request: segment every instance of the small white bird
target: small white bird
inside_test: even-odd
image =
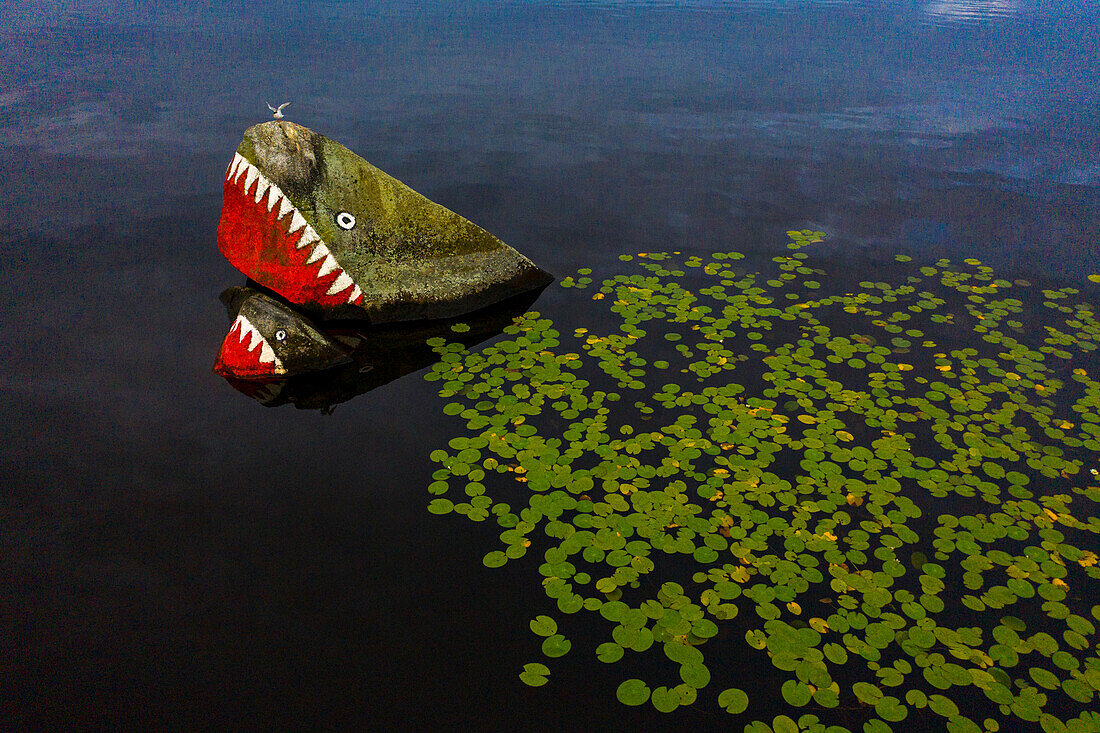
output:
[[[284,116],[282,110],[290,104],[290,102],[285,102],[277,108],[273,107],[269,104],[267,104],[268,108],[272,111],[274,119],[282,119]]]

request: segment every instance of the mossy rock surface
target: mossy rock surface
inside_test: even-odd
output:
[[[423,196],[333,140],[289,121],[271,121],[248,128],[227,173],[218,241],[223,254],[247,276],[309,311],[331,317],[366,318],[374,322],[444,318],[470,312],[547,284],[553,278],[489,232]]]

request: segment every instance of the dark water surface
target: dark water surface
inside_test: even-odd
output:
[[[929,2],[755,2],[487,2],[451,7],[404,3],[282,3],[211,10],[188,4],[0,2],[0,241],[4,348],[0,350],[0,460],[6,480],[0,510],[0,717],[35,727],[300,728],[528,730],[719,727],[731,719],[710,702],[667,719],[614,702],[622,669],[592,674],[588,660],[559,660],[552,693],[525,688],[515,674],[540,655],[526,622],[547,605],[523,568],[485,569],[479,560],[500,529],[427,514],[428,453],[449,438],[434,387],[414,374],[341,406],[332,415],[261,407],[209,372],[228,323],[216,294],[241,280],[214,245],[223,172],[244,128],[266,118],[265,102],[293,101],[287,116],[345,144],[419,191],[477,222],[558,275],[615,262],[620,253],[657,250],[775,252],[791,228],[827,231],[826,255],[859,270],[901,251],[920,259],[979,257],[1007,277],[1071,278],[1100,270],[1100,14],[1087,3],[936,0]],[[534,307],[554,318],[579,306],[553,285]]]

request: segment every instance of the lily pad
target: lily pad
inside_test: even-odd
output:
[[[649,698],[651,693],[650,688],[641,679],[629,679],[620,684],[616,692],[618,700],[626,705],[633,706],[643,705]]]
[[[736,688],[730,688],[721,692],[718,697],[718,704],[728,712],[735,715],[743,713],[747,709],[749,700],[747,695],[743,690]]]
[[[547,637],[552,636],[557,633],[557,624],[552,617],[541,615],[530,621],[530,628],[536,635]]]
[[[833,261],[815,262],[811,245],[822,235],[805,231],[758,273],[733,252],[707,256],[655,252],[620,258],[616,274],[579,273],[566,283],[594,293],[581,323],[557,324],[537,313],[522,314],[497,340],[475,349],[438,337],[429,344],[440,358],[427,377],[440,386],[440,408],[460,433],[431,453],[430,511],[498,525],[499,546],[486,548],[485,565],[531,570],[532,586],[608,640],[596,647],[597,660],[634,670],[655,643],[678,668],[683,684],[651,689],[643,679],[625,682],[619,697],[674,714],[712,680],[728,686],[741,668],[762,664],[786,675],[768,704],[814,706],[811,714],[748,723],[753,730],[782,726],[825,731],[858,703],[870,732],[908,723],[909,709],[931,708],[951,731],[1008,729],[1022,721],[1072,728],[1052,713],[1092,704],[1100,681],[1091,658],[1100,606],[1089,607],[1099,576],[1094,505],[1100,498],[1100,385],[1091,371],[1100,334],[1097,308],[1072,287],[1043,287],[1042,297],[1012,297],[1028,284],[998,277],[978,260],[915,265],[904,255],[858,284]],[[570,647],[549,615],[530,622],[550,657]],[[719,695],[719,705],[739,714],[747,710],[747,694],[730,687]]]
[[[555,658],[565,655],[571,649],[571,642],[560,634],[556,634],[547,638],[543,641],[542,648],[543,653],[548,657]]]
[[[546,684],[548,675],[550,674],[549,668],[539,663],[529,663],[524,665],[524,671],[520,673],[519,678],[526,684],[533,687],[538,687]]]

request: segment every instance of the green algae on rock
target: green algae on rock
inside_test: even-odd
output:
[[[514,249],[466,219],[419,194],[343,146],[307,128],[280,119],[249,127],[226,173],[218,245],[231,264],[253,280],[310,311],[324,313],[326,317],[367,318],[374,323],[451,317],[469,312],[547,284],[553,279]]]
[[[461,418],[467,430],[436,451],[430,511],[498,523],[501,543],[485,555],[484,564],[494,568],[538,553],[532,580],[546,595],[530,628],[540,636],[562,636],[582,623],[604,629],[604,640],[587,650],[595,664],[622,665],[618,701],[668,713],[693,703],[724,709],[749,731],[1097,730],[1100,686],[1097,513],[1100,496],[1100,327],[1095,306],[1072,287],[1040,291],[1002,279],[976,260],[919,266],[903,256],[871,280],[849,281],[814,264],[805,250],[820,233],[792,232],[793,241],[768,275],[744,270],[738,252],[699,257],[665,253],[623,256],[625,272],[596,281],[586,269],[562,281],[610,310],[564,336],[552,321],[530,312],[505,331],[507,338],[475,352],[441,338],[432,342],[441,358],[427,378],[440,383],[444,414]],[[661,679],[639,679],[637,654],[664,660]],[[772,674],[747,677],[736,670],[763,662]],[[542,642],[547,657],[560,656],[564,645]],[[543,684],[526,670],[519,677],[528,684]]]

